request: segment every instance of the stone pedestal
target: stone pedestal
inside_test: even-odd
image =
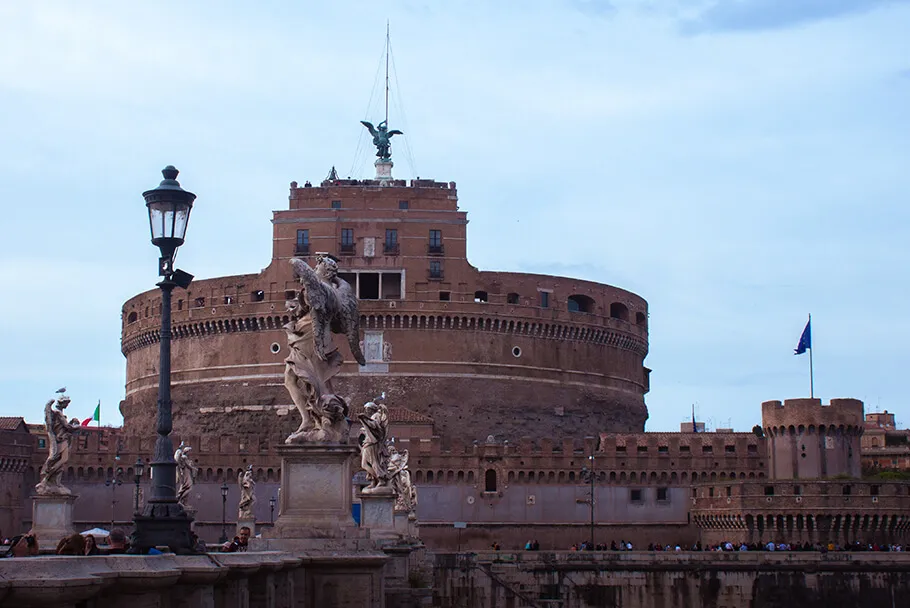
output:
[[[357,536],[357,526],[351,514],[352,496],[352,459],[358,448],[344,444],[304,443],[278,446],[278,452],[282,459],[281,476],[281,491],[279,497],[279,515],[273,528],[263,533],[268,538],[294,539],[343,538]]]
[[[75,532],[73,525],[73,508],[77,495],[33,495],[32,531],[37,535],[40,547],[54,547],[59,540]]]
[[[391,160],[377,159],[374,164],[376,171],[375,179],[380,180],[392,180],[392,171],[393,163]]]
[[[396,539],[400,536],[395,528],[394,509],[396,498],[391,488],[385,488],[384,491],[373,493],[360,493],[361,509],[361,527],[369,529],[371,539]]]
[[[394,511],[394,526],[397,533],[403,537],[410,536],[408,512],[404,511]]]

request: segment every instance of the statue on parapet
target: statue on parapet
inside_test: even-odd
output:
[[[416,510],[417,502],[417,490],[412,484],[408,466],[409,450],[399,451],[390,440],[388,448],[389,456],[388,473],[391,484],[396,494],[395,510],[412,513]]]
[[[254,479],[252,465],[248,465],[247,470],[241,470],[238,474],[238,485],[240,489],[240,500],[238,506],[238,521],[248,521],[255,520],[255,516],[253,512],[253,507],[256,501],[254,493],[256,483]]]
[[[387,407],[383,404],[370,401],[364,405],[364,413],[357,414],[362,426],[360,437],[361,465],[371,483],[361,491],[366,494],[391,491],[388,467],[389,463],[389,455],[387,439],[389,419]]]
[[[41,479],[35,487],[37,495],[71,495],[71,491],[62,484],[62,478],[65,466],[69,459],[72,437],[80,427],[79,420],[75,418],[68,421],[65,415],[65,409],[72,400],[65,393],[65,388],[56,391],[61,395],[47,402],[44,409],[46,430],[48,438],[49,455],[41,471]]]
[[[403,135],[403,132],[399,130],[393,130],[389,131],[387,127],[387,121],[384,120],[375,127],[369,122],[365,121],[360,121],[369,131],[373,138],[373,144],[377,149],[376,156],[381,160],[386,161],[390,160],[390,139],[395,135]]]
[[[355,360],[362,366],[366,363],[359,345],[360,338],[358,302],[351,286],[338,276],[337,259],[328,254],[319,252],[315,269],[299,258],[290,259],[295,275],[300,280],[301,288],[286,304],[291,320],[284,326],[288,336],[289,355],[285,362],[285,384],[301,416],[300,427],[286,439],[285,443],[316,442],[346,442],[349,427],[347,402],[333,391],[332,379],[340,369],[343,358],[334,345],[332,333],[345,334]]]
[[[188,497],[198,474],[198,468],[189,456],[189,452],[193,449],[189,446],[187,446],[182,441],[174,455],[174,459],[177,465],[177,500],[184,508],[188,508]]]

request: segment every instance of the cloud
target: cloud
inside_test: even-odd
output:
[[[689,34],[696,34],[710,32],[735,32],[740,31],[753,32],[796,27],[810,23],[863,13],[908,0],[717,0],[694,17],[684,20],[681,25],[682,32]]]

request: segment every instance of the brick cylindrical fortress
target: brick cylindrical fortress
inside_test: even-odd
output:
[[[291,184],[289,209],[273,213],[273,258],[261,273],[194,281],[187,292],[174,292],[172,357],[175,430],[181,433],[289,433],[299,422],[283,383],[284,360],[287,355],[285,302],[297,287],[288,259],[301,256],[313,266],[317,251],[339,256],[341,276],[353,286],[359,296],[366,367],[357,366],[341,336],[335,339],[346,360],[335,389],[358,405],[385,390],[390,402],[433,418],[438,434],[463,440],[530,435],[538,437],[573,435],[581,428],[622,432],[642,432],[647,413],[643,398],[648,389],[648,369],[642,364],[648,351],[647,304],[640,296],[609,285],[546,275],[478,271],[466,258],[467,213],[459,209],[455,184],[423,180],[381,182],[333,179],[316,186]],[[127,360],[126,397],[121,406],[127,432],[152,433],[156,400],[160,298],[155,290],[132,297],[123,306],[122,351]]]
[[[780,401],[767,401],[762,404],[762,415],[763,425],[768,438],[771,477],[775,479],[816,479],[843,476],[859,478],[861,474],[860,439],[864,429],[863,402],[855,399],[832,399],[829,406],[823,406],[820,399],[804,399],[787,399],[782,405]]]

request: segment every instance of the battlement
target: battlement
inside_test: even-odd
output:
[[[456,182],[443,182],[430,179],[412,179],[408,185],[408,180],[396,179],[389,180],[367,179],[347,179],[324,180],[317,186],[313,186],[308,180],[301,188],[295,180],[290,183],[293,198],[293,191],[303,189],[310,190],[351,187],[361,188],[366,187],[399,188],[426,188],[456,190]]]
[[[842,428],[842,430],[861,431],[864,426],[864,403],[860,400],[848,398],[831,399],[829,406],[822,404],[821,399],[801,398],[785,400],[782,404],[779,400],[762,402],[762,416],[763,426],[770,432],[794,432],[801,433],[809,429],[811,433],[817,429],[821,434],[828,427]]]

